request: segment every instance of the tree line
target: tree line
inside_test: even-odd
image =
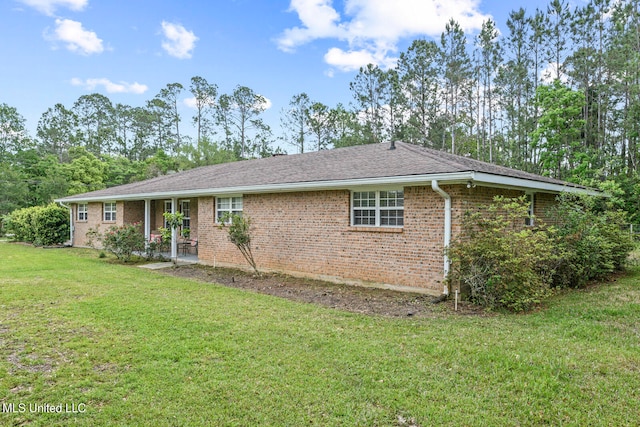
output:
[[[4,103],[0,107],[0,214],[27,205],[47,203],[54,197],[142,179],[173,170],[275,154],[277,144],[287,143],[301,152],[393,140],[399,140],[607,190],[615,204],[631,213],[635,222],[640,222],[640,182],[636,168],[640,155],[640,0],[594,0],[573,9],[565,0],[552,0],[545,9],[530,11],[521,8],[510,13],[504,30],[488,19],[477,35],[467,35],[455,20],[449,20],[439,40],[416,39],[399,57],[396,66],[385,70],[371,63],[358,71],[348,87],[353,97],[350,105],[327,106],[303,93],[295,94],[281,113],[281,132],[277,137],[261,117],[268,104],[265,98],[246,86],[237,86],[230,94],[218,94],[218,86],[197,75],[187,86],[171,82],[142,107],[113,104],[104,94],[82,95],[71,107],[57,104],[42,114],[34,139],[28,136],[20,113]],[[193,100],[194,114],[189,121],[195,137],[186,136],[178,105],[184,95]]]

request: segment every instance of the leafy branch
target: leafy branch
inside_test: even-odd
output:
[[[219,229],[222,229],[226,227],[229,239],[238,249],[246,260],[251,266],[256,274],[256,275],[261,276],[253,256],[251,246],[251,234],[250,230],[251,222],[250,218],[227,212],[220,219]]]

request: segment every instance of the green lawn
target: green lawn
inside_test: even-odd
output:
[[[42,249],[0,242],[0,425],[15,425],[292,426],[486,426],[567,425],[640,426],[640,268],[610,284],[554,298],[546,308],[533,314],[475,317],[444,313],[435,319],[392,319],[360,315],[162,275],[135,267],[115,265],[97,257],[95,252],[70,249]],[[46,413],[46,409],[62,409],[63,413]]]

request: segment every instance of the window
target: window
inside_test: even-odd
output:
[[[116,221],[116,204],[115,202],[112,202],[108,203],[104,203],[103,206],[104,217],[104,221]]]
[[[164,206],[163,213],[172,213],[172,202],[171,200],[167,200],[165,201],[164,202]],[[170,228],[166,218],[163,214],[163,216],[163,228],[167,229]]]
[[[216,221],[219,222],[221,217],[226,213],[242,215],[243,207],[243,199],[240,195],[240,197],[220,197],[216,198]]]
[[[525,225],[528,226],[534,226],[534,194],[530,193],[526,194],[528,205],[528,216],[525,220]]]
[[[389,190],[387,191],[364,191],[352,193],[352,225],[358,226],[402,227],[404,224],[404,194],[402,190]]]
[[[190,229],[190,201],[188,200],[184,200],[180,202],[180,210],[183,215],[182,228],[185,229]]]
[[[88,219],[88,205],[86,204],[78,204],[77,207],[77,220],[80,221],[87,221]]]

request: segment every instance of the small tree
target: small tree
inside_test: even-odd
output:
[[[256,275],[260,276],[261,274],[258,269],[252,253],[251,244],[251,235],[250,230],[251,222],[250,218],[236,214],[231,214],[227,212],[221,218],[219,228],[227,228],[229,240],[236,246],[253,269]]]

